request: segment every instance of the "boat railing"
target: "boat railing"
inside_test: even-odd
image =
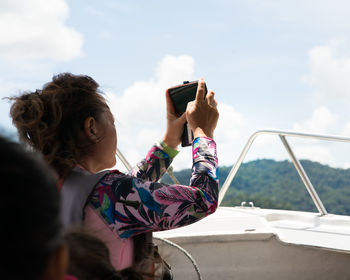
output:
[[[293,132],[273,130],[259,130],[252,134],[245,145],[237,161],[232,168],[229,173],[220,191],[218,204],[220,205],[223,200],[226,193],[233,180],[239,169],[245,157],[253,143],[256,138],[261,135],[275,135],[279,137],[283,144],[290,157],[293,164],[306,188],[312,199],[321,216],[328,214],[326,209],[311,182],[307,174],[299,160],[296,156],[292,148],[285,137],[291,137],[306,138],[327,141],[346,142],[350,142],[350,138],[339,136],[327,135]]]
[[[228,175],[220,191],[218,205],[220,205],[224,198],[227,191],[247,154],[253,143],[258,136],[265,135],[274,135],[279,137],[283,144],[290,157],[293,164],[313,201],[321,216],[328,214],[326,209],[323,204],[311,182],[307,174],[299,160],[296,156],[292,148],[285,137],[290,137],[307,138],[311,139],[327,141],[346,142],[350,143],[350,138],[346,137],[330,135],[313,134],[305,133],[294,132],[273,130],[260,130],[253,133],[248,140],[243,149],[237,161],[233,166]],[[130,170],[131,166],[121,152],[117,148],[117,156],[128,170]],[[168,173],[171,179],[176,183],[179,183],[175,177],[172,173],[172,167],[168,168]]]

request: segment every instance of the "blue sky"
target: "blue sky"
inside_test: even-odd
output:
[[[133,164],[144,155],[150,145],[162,136],[164,129],[164,96],[165,88],[179,83],[204,77],[208,86],[216,92],[221,114],[215,138],[218,144],[219,160],[224,165],[233,164],[251,133],[259,129],[274,129],[350,136],[350,118],[348,107],[350,99],[350,39],[349,2],[344,0],[302,0],[188,1],[127,1],[37,0],[3,0],[0,4],[0,97],[15,95],[21,91],[39,88],[55,74],[62,72],[91,75],[99,84],[108,97],[117,121],[118,146]],[[347,156],[350,149],[345,146],[292,140],[298,156],[341,167],[350,167],[350,161]],[[247,159],[266,158],[285,159],[286,155],[276,141],[267,137],[260,140]],[[0,123],[3,128],[14,131],[8,116],[9,105],[1,99],[0,108]],[[184,149],[173,165],[177,170],[191,165],[190,150]]]

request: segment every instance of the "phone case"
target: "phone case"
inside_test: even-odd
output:
[[[195,98],[198,85],[198,81],[190,82],[186,81],[181,85],[176,86],[169,89],[169,95],[172,100],[177,114],[183,114],[186,110],[187,103],[194,100]],[[181,145],[183,147],[191,146],[194,139],[194,135],[187,122],[185,124],[183,133],[181,137],[182,142]],[[207,93],[207,89],[205,85],[205,94]]]
[[[188,123],[186,122],[185,124],[183,133],[181,137],[182,143],[181,141],[181,146],[184,147],[191,146],[194,139],[193,131],[191,129]]]

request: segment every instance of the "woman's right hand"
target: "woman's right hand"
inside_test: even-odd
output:
[[[186,115],[187,121],[193,132],[195,138],[201,136],[205,136],[211,138],[213,138],[214,131],[216,127],[219,115],[217,108],[217,102],[214,97],[215,93],[209,90],[205,98],[205,83],[203,79],[199,79],[198,86],[195,100],[187,104]]]

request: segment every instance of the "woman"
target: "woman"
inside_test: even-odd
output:
[[[41,157],[25,150],[17,143],[11,142],[4,138],[0,137],[0,152],[2,163],[0,170],[2,181],[0,212],[0,218],[1,222],[0,231],[1,248],[0,253],[0,273],[1,279],[55,280],[64,280],[68,259],[67,249],[63,241],[62,226],[59,213],[59,199],[54,174]]]
[[[66,226],[74,225],[83,221],[85,227],[102,239],[110,249],[111,262],[119,270],[138,264],[143,264],[149,268],[146,256],[152,254],[148,243],[152,241],[144,233],[175,228],[193,223],[215,211],[217,206],[218,190],[216,145],[213,139],[213,135],[218,119],[217,103],[212,90],[204,97],[204,79],[199,81],[196,100],[188,104],[187,111],[180,117],[176,115],[168,93],[166,94],[167,114],[167,128],[163,139],[152,147],[144,160],[125,175],[116,170],[107,170],[115,165],[117,138],[114,119],[106,102],[98,89],[99,85],[89,76],[78,76],[66,73],[56,76],[40,90],[25,93],[19,97],[11,98],[15,101],[11,108],[11,116],[21,139],[43,154],[46,159],[59,175],[63,205],[63,219]],[[190,186],[161,184],[157,182],[167,169],[178,152],[176,148],[179,144],[186,119],[194,133],[193,150],[193,168]]]

